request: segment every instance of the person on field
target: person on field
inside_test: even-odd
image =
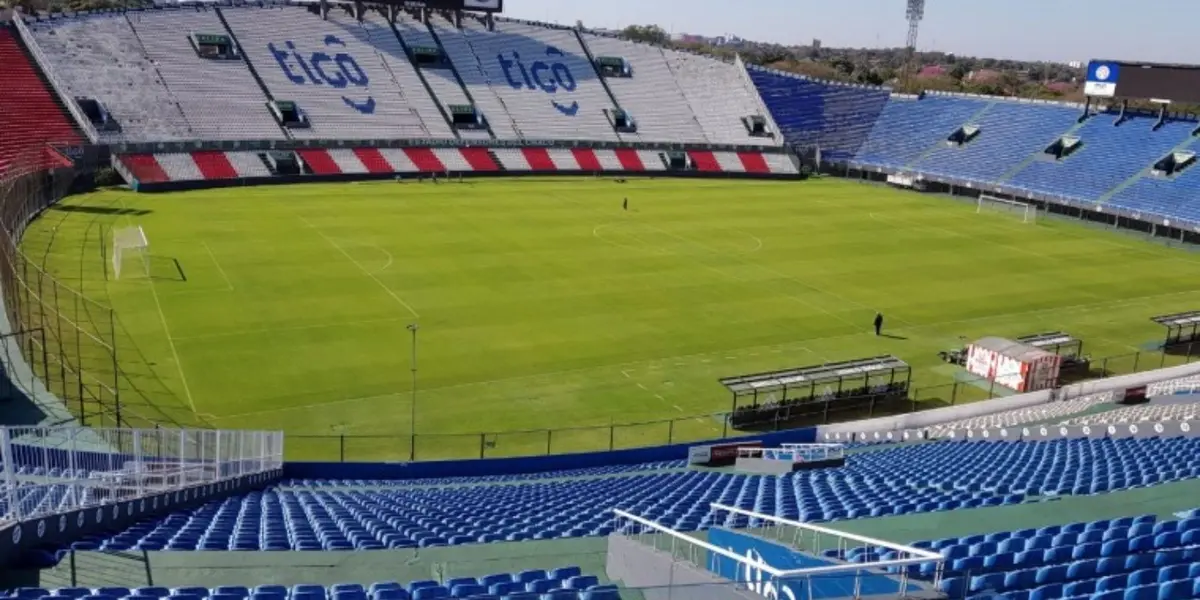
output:
[[[623,210],[628,210],[628,198],[626,197],[623,202]]]
[[[883,313],[877,312],[875,316],[873,321],[875,333],[876,336],[880,336],[884,320]]]

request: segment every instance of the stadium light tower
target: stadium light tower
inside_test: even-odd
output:
[[[914,66],[916,48],[919,30],[919,23],[923,19],[925,8],[925,0],[907,0],[906,18],[908,22],[908,32],[906,42],[906,57],[903,72],[902,82],[906,87],[909,82]]]

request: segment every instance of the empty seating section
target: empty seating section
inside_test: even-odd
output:
[[[545,481],[516,479],[497,486],[497,479],[428,481],[378,486],[369,481],[307,486],[295,480],[267,491],[213,503],[157,521],[141,523],[100,542],[104,550],[144,549],[329,550],[404,548],[606,535],[613,530],[611,508],[623,508],[685,532],[715,526],[746,526],[745,516],[713,516],[709,503],[719,502],[778,516],[814,522],[1017,504],[1032,496],[1098,493],[1200,476],[1200,438],[1148,439],[1059,440],[1042,442],[937,442],[849,455],[844,469],[801,472],[780,477],[660,469]]]
[[[513,118],[509,113],[505,103],[492,87],[491,80],[480,59],[475,53],[465,33],[455,28],[451,22],[439,17],[431,18],[430,28],[441,45],[447,57],[451,61],[467,92],[474,102],[476,109],[482,113],[493,133],[497,139],[521,139],[523,136]],[[474,35],[487,35],[476,29]],[[450,77],[452,73],[445,73],[444,77]],[[501,80],[498,84],[508,85]],[[441,91],[435,88],[435,93]]]
[[[1175,420],[1184,421],[1191,421],[1200,419],[1200,403],[1190,402],[1155,403],[1123,407],[1101,413],[1078,417],[1063,422],[1072,425],[1101,425]]]
[[[925,156],[915,167],[917,171],[979,182],[997,181],[1031,156],[1044,150],[1055,138],[1073,127],[1081,113],[1081,108],[1058,104],[1039,104],[1005,101],[997,101],[984,113],[969,124],[980,128],[976,138],[961,146],[945,144]],[[978,106],[978,100],[963,100],[973,107]],[[953,133],[953,127],[942,136],[947,137]],[[956,102],[955,98],[945,98],[945,102]]]
[[[959,127],[970,120],[972,116],[989,105],[989,101],[935,96],[927,96],[921,99],[894,97],[885,105],[869,136],[857,155],[857,161],[871,166],[904,169],[938,144],[943,142]]]
[[[753,145],[778,145],[782,143],[782,139],[751,136],[742,121],[742,117],[755,116],[764,116],[759,97],[740,66],[699,55],[671,50],[664,50],[664,55],[691,109],[708,140],[713,143]]]
[[[957,429],[976,429],[1014,427],[1028,424],[1046,422],[1057,422],[1065,417],[1083,412],[1097,405],[1112,401],[1113,397],[1111,392],[1107,392],[1064,401],[1059,401],[963,419],[938,424],[925,429],[930,436],[940,436]]]
[[[456,105],[471,105],[472,103],[455,76],[454,71],[448,68],[424,68],[421,73],[438,103],[449,113],[450,107]],[[415,20],[401,12],[395,23],[395,29],[409,49],[419,47],[434,48],[438,47],[438,43],[426,25]],[[485,131],[467,131],[459,131],[459,136],[465,138],[491,138],[490,134]]]
[[[16,588],[11,595],[0,593],[0,600],[38,600],[42,598],[109,600],[383,600],[493,599],[506,598],[564,600],[620,600],[618,588],[611,584],[601,584],[598,576],[584,573],[579,566],[570,565],[556,568],[526,570],[513,573],[496,573],[475,577],[457,577],[440,580],[417,580],[405,584],[394,581],[380,581],[367,584],[337,583],[327,587],[315,584],[238,586],[219,586],[211,588],[192,586],[170,588],[154,586],[139,587],[67,588],[51,590],[40,588]]]
[[[460,50],[451,54],[460,73],[471,72],[472,76],[463,75],[473,96],[482,105],[481,95],[492,94],[507,113],[519,134],[526,139],[573,139],[619,141],[604,111],[612,106],[610,100],[573,32],[504,21],[496,22],[495,32],[488,32],[483,25],[471,19],[464,19],[462,32],[457,35],[450,30],[448,21],[437,30],[441,38],[462,36],[471,50],[470,56]],[[493,108],[485,112],[490,115],[495,112]]]
[[[422,84],[416,69],[384,16],[368,11],[361,25],[343,11],[334,10],[329,12],[329,20],[351,32],[373,47],[382,65],[391,76],[396,88],[422,125],[425,137],[444,138],[454,138],[454,134],[446,120]]]
[[[1147,219],[1156,216],[1186,219],[1194,223],[1200,222],[1200,202],[1195,201],[1200,194],[1200,170],[1194,164],[1173,178],[1153,175],[1146,175],[1130,186],[1119,192],[1109,200],[1108,204],[1130,211],[1144,214]],[[1192,143],[1182,150],[1195,153],[1199,147],[1194,137]],[[1152,160],[1157,163],[1159,156]]]
[[[1196,124],[1184,122],[1169,122],[1157,131],[1152,130],[1157,119],[1146,117],[1133,117],[1116,126],[1117,115],[1104,113],[1090,117],[1076,133],[1084,145],[1068,156],[1056,161],[1036,160],[1020,171],[1009,181],[1011,185],[1041,193],[1072,198],[1094,203],[1128,179],[1147,169],[1174,147],[1188,140]]]
[[[158,163],[170,180],[174,181],[203,180],[204,176],[189,153],[165,153],[154,155]]]
[[[748,67],[748,72],[786,142],[800,147],[819,146],[824,160],[843,161],[853,157],[866,140],[876,119],[888,101],[889,92],[885,89],[823,82],[761,68]]]
[[[279,6],[270,8],[223,8],[222,12],[246,55],[275,100],[296,102],[298,109],[310,120],[311,128],[293,129],[292,135],[298,138],[322,138],[363,139],[428,137],[429,133],[420,116],[409,104],[384,61],[371,45],[365,30],[357,25],[324,20],[303,8],[292,6]],[[420,93],[419,89],[407,93]]]
[[[632,78],[607,78],[607,82],[621,108],[628,112],[637,125],[641,140],[705,143],[709,141],[677,82],[663,50],[655,46],[628,42],[613,38],[584,34],[583,38],[594,56],[610,56],[624,58],[631,68]]]
[[[190,45],[188,34],[223,34],[225,30],[215,11],[205,7],[189,7],[181,9],[130,12],[126,15],[148,57],[153,63],[166,86],[177,100],[194,136],[199,139],[225,140],[242,139],[281,139],[286,137],[266,107],[267,99],[241,60],[208,60],[199,57]]]
[[[949,594],[951,598],[984,597],[1002,600],[1052,600],[1060,598],[1182,600],[1200,596],[1200,518],[1160,521],[1153,514],[1079,522],[1013,531],[997,531],[959,537],[912,542],[914,546],[939,551],[946,559],[940,591]],[[855,563],[895,557],[894,553],[877,547],[856,547],[845,552],[834,549],[825,553],[828,558],[842,558]],[[928,563],[907,568],[909,576],[926,578],[932,575],[936,565]]]
[[[227,152],[226,155],[230,163],[241,177],[266,177],[270,176],[270,171],[257,152]]]
[[[38,45],[50,64],[42,66],[53,70],[58,81],[72,98],[88,98],[99,101],[120,127],[119,131],[99,132],[103,141],[159,141],[196,139],[200,137],[190,126],[179,106],[177,99],[166,86],[153,62],[145,55],[140,42],[129,22],[123,14],[94,14],[30,22],[29,27]]]
[[[0,89],[0,170],[0,177],[11,169],[27,169],[38,168],[46,164],[42,147],[47,144],[80,144],[83,138],[76,131],[70,117],[56,101],[52,92],[43,82],[33,62],[27,58],[15,34],[7,29],[0,28],[0,65],[4,65],[4,79]]]

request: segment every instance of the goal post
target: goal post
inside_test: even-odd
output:
[[[150,262],[148,240],[141,225],[113,229],[113,241],[112,264],[114,279],[121,279],[123,275],[150,277]],[[135,258],[142,268],[140,272],[122,269],[127,258]]]
[[[993,196],[986,194],[981,194],[977,201],[977,213],[998,213],[1007,214],[1020,219],[1024,223],[1035,223],[1037,216],[1037,206],[1029,203]]]

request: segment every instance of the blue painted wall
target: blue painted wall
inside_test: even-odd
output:
[[[409,479],[527,473],[682,459],[687,458],[689,447],[702,444],[760,440],[767,446],[776,446],[782,443],[811,443],[816,441],[816,428],[806,428],[738,438],[615,451],[528,457],[400,463],[351,463],[301,462],[284,464],[284,476],[294,478],[393,479]]]

